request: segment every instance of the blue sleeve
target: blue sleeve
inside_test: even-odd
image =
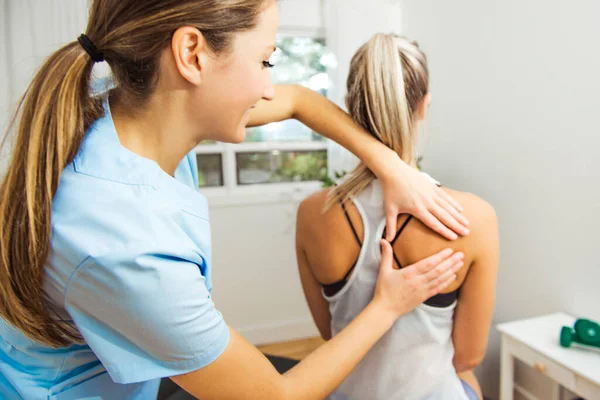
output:
[[[194,189],[194,190],[198,190],[199,186],[199,181],[197,161],[197,156],[195,150],[191,150],[182,160],[179,164],[175,172],[175,178],[182,182],[186,185]]]
[[[221,315],[216,309],[201,273],[200,264],[204,261],[196,253],[169,251],[138,245],[100,256],[88,258],[74,273],[67,287],[66,296],[66,308],[86,341],[116,383],[132,383],[191,372],[209,364],[220,356],[229,342],[229,330]]]
[[[192,174],[192,176],[194,184],[194,188],[197,189],[199,186],[198,168],[197,161],[197,156],[195,150],[191,151],[193,152],[188,153],[187,158],[188,158]]]

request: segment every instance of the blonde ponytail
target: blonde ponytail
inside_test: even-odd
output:
[[[416,165],[415,149],[416,145],[414,113],[428,91],[428,72],[426,58],[415,42],[390,34],[377,34],[357,51],[351,62],[347,85],[346,107],[354,121],[378,140],[393,150],[409,165]],[[357,195],[369,185],[375,177],[362,161],[337,188],[331,191],[326,205],[326,209],[339,201],[344,201]]]

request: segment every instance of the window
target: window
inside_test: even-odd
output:
[[[217,187],[223,185],[223,173],[222,154],[197,154],[198,173],[199,185],[201,187]]]
[[[242,185],[266,183],[297,182],[303,181],[320,180],[327,174],[327,154],[326,150],[313,151],[286,151],[275,150],[266,152],[236,152],[237,179],[238,185]]]
[[[289,120],[248,129],[245,141],[237,145],[209,142],[203,143],[196,148],[200,188],[224,187],[232,189],[254,185],[267,185],[272,188],[282,183],[292,183],[322,181],[327,175],[327,144],[325,139],[297,121]],[[333,56],[328,52],[323,39],[306,36],[282,36],[277,39],[277,50],[272,59],[276,67],[270,70],[273,82],[277,84],[295,83],[304,85],[327,96],[331,80],[327,69],[334,63]]]

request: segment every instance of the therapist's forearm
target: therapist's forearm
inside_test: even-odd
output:
[[[379,178],[383,178],[390,170],[407,166],[391,149],[379,142],[354,122],[350,116],[328,99],[316,92],[300,85],[275,85],[275,95],[272,101],[260,101],[251,113],[247,127],[259,126],[292,118],[296,119],[318,133],[340,144],[361,159]],[[381,162],[386,159],[390,162]]]
[[[285,399],[302,400],[324,399],[339,386],[372,347],[391,327],[397,318],[371,302],[344,330],[313,352],[283,376],[286,395]]]
[[[380,178],[386,171],[381,168],[386,164],[381,162],[382,157],[387,156],[399,160],[398,156],[389,148],[377,140],[355,123],[351,117],[335,104],[320,94],[298,84],[294,98],[292,118],[296,119],[320,134],[340,144],[358,157]],[[397,165],[406,165],[401,161]]]

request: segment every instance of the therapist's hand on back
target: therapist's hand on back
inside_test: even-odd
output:
[[[230,342],[222,355],[206,367],[187,374],[170,378],[191,394],[203,400],[247,399],[276,400],[311,400],[324,399],[338,387],[370,349],[391,327],[398,317],[410,311],[427,299],[445,289],[456,277],[456,273],[462,266],[463,254],[445,250],[412,265],[397,270],[393,266],[391,245],[382,239],[382,261],[375,293],[371,303],[342,331],[315,351],[284,375],[280,375],[263,354],[232,329]]]
[[[463,265],[464,254],[460,252],[455,253],[450,249],[446,249],[430,257],[402,269],[395,269],[393,262],[393,251],[391,245],[385,240],[381,240],[382,252],[382,260],[373,301],[381,303],[382,307],[389,310],[396,318],[411,311],[426,300],[447,288],[456,278],[456,273]]]

